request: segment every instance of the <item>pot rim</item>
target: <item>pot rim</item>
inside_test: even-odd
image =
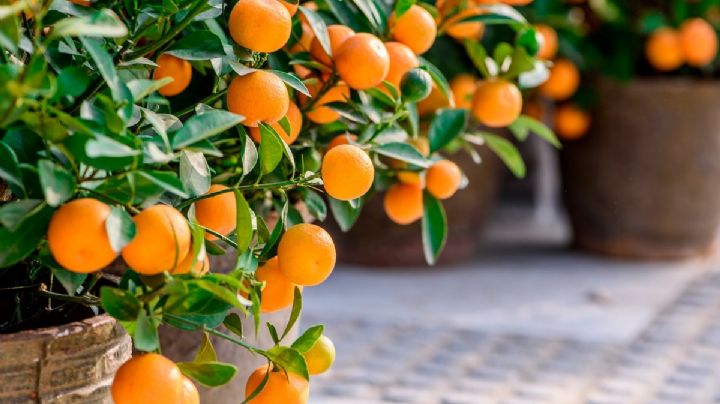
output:
[[[42,340],[54,338],[58,336],[65,336],[84,333],[88,329],[99,327],[104,325],[117,323],[116,318],[104,313],[81,320],[75,321],[60,325],[19,331],[14,333],[4,334],[0,334],[0,344],[9,342],[33,340]]]

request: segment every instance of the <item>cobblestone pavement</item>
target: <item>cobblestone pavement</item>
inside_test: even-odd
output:
[[[458,328],[427,327],[423,325],[369,321],[365,319],[312,317],[312,313],[304,318],[304,323],[322,322],[327,325],[327,333],[336,342],[339,354],[333,370],[313,379],[312,402],[320,404],[440,403],[447,404],[575,404],[703,404],[720,403],[720,273],[710,272],[699,276],[673,301],[663,309],[643,332],[628,343],[589,341],[485,332]]]

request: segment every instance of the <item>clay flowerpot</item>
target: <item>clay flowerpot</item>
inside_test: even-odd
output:
[[[336,225],[331,226],[338,251],[338,257],[341,262],[362,265],[387,267],[410,266],[425,266],[420,221],[404,226],[396,224],[388,219],[383,207],[383,193],[376,193],[366,203],[354,227],[347,233],[341,232]],[[446,245],[439,260],[438,265],[459,263],[471,259],[477,250],[477,246],[485,220],[491,211],[498,192],[501,164],[494,155],[485,148],[481,148],[482,164],[476,165],[464,150],[448,157],[457,163],[468,178],[469,184],[467,188],[460,190],[451,198],[443,202],[447,215],[449,231]]]
[[[18,403],[54,403],[63,404],[70,403],[87,404],[104,403],[111,404],[110,387],[116,370],[131,356],[132,344],[130,338],[114,318],[107,315],[100,315],[83,320],[59,326],[0,335],[0,402],[5,404]]]
[[[688,257],[709,252],[715,245],[720,218],[720,119],[716,105],[720,95],[720,82],[671,79],[637,80],[627,86],[603,80],[598,87],[601,103],[595,108],[591,131],[579,141],[567,143],[561,157],[565,199],[574,232],[575,243],[578,247],[607,255],[646,259],[664,259]]]

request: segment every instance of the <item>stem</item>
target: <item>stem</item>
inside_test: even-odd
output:
[[[290,180],[271,183],[256,184],[232,187],[231,187],[218,191],[201,195],[187,200],[175,207],[180,210],[197,201],[237,190],[240,191],[261,190],[266,189],[283,188],[287,187],[300,186],[316,178],[314,176],[307,178],[305,178],[299,181],[294,180]]]
[[[173,314],[163,313],[163,316],[169,319],[193,326],[200,330],[214,335],[227,340],[245,348],[250,351],[261,355],[266,357],[265,352],[261,349],[253,346],[231,335],[224,333],[213,328],[210,328],[203,324],[192,321]]]
[[[92,295],[72,296],[64,294],[52,292],[45,289],[43,284],[38,290],[38,293],[49,298],[53,299],[66,301],[71,302],[78,303],[89,306],[99,306],[101,303],[100,299]]]

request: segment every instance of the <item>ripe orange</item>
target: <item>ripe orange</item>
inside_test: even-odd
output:
[[[366,152],[356,146],[347,144],[337,146],[327,151],[323,159],[321,169],[321,173],[325,189],[328,194],[334,198],[340,200],[352,200],[361,197],[371,188],[374,178],[374,167],[372,162]]]
[[[64,268],[74,272],[87,273],[97,271],[111,264],[118,254],[112,249],[105,226],[106,220],[110,214],[111,210],[109,206],[97,200],[89,198],[81,198],[67,203],[54,212],[50,222],[47,235],[49,248],[55,260]]]
[[[336,121],[340,118],[339,113],[323,105],[335,102],[343,102],[350,98],[350,88],[344,83],[340,82],[322,95],[315,103],[312,109],[306,112],[306,117],[311,121],[318,124],[324,124]],[[318,82],[307,87],[314,98],[322,87],[322,83]]]
[[[310,54],[315,60],[328,66],[332,65],[333,61],[331,60],[337,56],[338,50],[343,43],[356,33],[350,28],[346,26],[338,24],[334,24],[327,27],[330,43],[330,47],[333,57],[331,58],[325,51],[317,38],[313,38],[310,47]]]
[[[391,34],[393,39],[406,45],[417,54],[421,54],[430,49],[434,42],[437,34],[437,29],[435,21],[432,15],[425,9],[417,5],[413,5],[410,9],[397,19],[394,12],[391,16],[389,22],[391,29]]]
[[[295,15],[297,11],[299,6],[299,2],[294,2],[282,0],[278,0],[287,10],[291,16]]]
[[[162,54],[157,60],[158,67],[154,71],[153,80],[159,80],[168,77],[173,78],[173,81],[165,85],[158,90],[160,94],[167,97],[174,96],[181,93],[187,88],[191,81],[192,77],[192,65],[187,61],[168,54]]]
[[[195,213],[197,221],[200,225],[215,231],[223,235],[227,235],[235,229],[236,225],[236,200],[234,192],[226,192],[209,198],[198,200],[195,204]],[[210,194],[228,189],[228,187],[220,184],[212,184],[206,194]],[[208,240],[216,240],[219,238],[207,232],[204,237]]]
[[[399,171],[397,174],[398,182],[405,184],[415,184],[422,185],[422,178],[419,172],[411,171]]]
[[[557,32],[551,27],[545,24],[538,24],[534,26],[536,33],[540,40],[540,48],[537,54],[537,59],[549,60],[553,59],[557,53],[558,47],[558,39]]]
[[[111,389],[112,398],[115,404],[177,403],[183,403],[184,391],[184,377],[175,363],[161,355],[153,353],[148,353],[131,358],[120,367],[115,375]]]
[[[474,95],[471,108],[474,116],[479,122],[489,127],[504,127],[509,125],[518,118],[522,110],[522,95],[518,88],[512,83],[503,79],[490,79],[478,83],[477,89]]]
[[[461,40],[468,39],[481,39],[484,33],[484,24],[478,21],[464,22],[461,21],[473,16],[484,14],[484,10],[477,8],[468,8],[453,16],[446,21],[447,28],[445,30],[447,34],[455,39]]]
[[[236,43],[241,46],[256,52],[273,52],[283,47],[290,37],[292,21],[290,12],[279,0],[239,0],[233,8],[229,17],[228,28],[231,36]]]
[[[335,360],[336,352],[333,342],[326,335],[321,335],[309,350],[303,353],[305,359],[307,364],[308,372],[312,375],[322,374],[331,368]]]
[[[190,249],[191,241],[191,236],[188,224],[182,214],[173,207],[166,205],[156,205],[145,209],[133,218],[136,225],[136,237],[122,250],[122,257],[130,268],[143,275],[155,275],[172,269],[184,259]]]
[[[713,62],[717,55],[718,51],[718,38],[715,29],[706,21],[700,18],[695,18],[687,20],[683,23],[679,30],[680,40],[684,55],[686,60],[689,65],[697,67],[703,67]]]
[[[286,116],[289,122],[291,131],[288,134],[279,122],[272,123],[271,126],[278,133],[285,143],[289,145],[295,142],[299,134],[302,127],[303,120],[301,111],[294,102],[290,101],[288,110]],[[251,127],[249,133],[256,142],[260,143],[261,139],[260,129],[257,127]]]
[[[357,140],[357,136],[353,134],[346,133],[335,136],[328,144],[327,151],[337,146],[348,144],[350,144],[350,141],[354,142]]]
[[[200,404],[200,399],[198,391],[196,387],[192,381],[188,377],[183,377],[182,392],[182,396],[181,400],[178,404]]]
[[[287,89],[283,81],[273,73],[262,70],[258,70],[242,76],[235,77],[228,88],[227,105],[229,111],[245,117],[244,126],[257,127],[260,122],[271,124],[277,122],[287,114],[290,102]]]
[[[399,90],[401,80],[404,74],[414,68],[420,66],[417,57],[409,47],[399,42],[388,42],[384,44],[389,56],[389,70],[384,80],[387,81],[393,85]],[[379,88],[384,91],[387,91],[384,86],[380,83]]]
[[[311,224],[302,223],[290,227],[282,237],[278,246],[277,255],[279,268],[283,275],[292,283],[305,286],[314,286],[319,284],[329,277],[335,265],[336,257],[335,247],[331,236],[321,227]]]
[[[256,279],[261,282],[265,282],[265,286],[262,290],[261,299],[261,312],[266,313],[273,312],[290,306],[293,302],[295,285],[286,278],[280,271],[277,257],[273,257],[257,269],[256,274]]]
[[[652,33],[648,39],[645,49],[646,56],[651,66],[660,71],[671,71],[680,67],[685,62],[685,57],[680,36],[676,31],[670,28],[660,28]]]
[[[390,65],[389,55],[382,41],[374,35],[367,33],[359,33],[345,40],[339,48],[337,54],[334,55],[335,64],[337,71],[340,76],[351,88],[361,90],[370,88],[376,86],[382,82],[388,73]]]
[[[449,160],[440,160],[432,165],[428,170],[426,176],[426,185],[428,192],[439,199],[447,199],[453,196],[457,190],[462,180],[462,173],[459,167],[453,162]]]
[[[210,267],[209,259],[207,253],[203,252],[196,260],[194,266],[193,263],[194,257],[192,253],[192,248],[190,248],[187,253],[185,257],[171,272],[174,275],[186,274],[191,273],[197,275],[203,275],[209,272]]]
[[[576,92],[580,82],[580,74],[576,66],[570,61],[566,59],[557,59],[550,71],[550,76],[548,80],[538,88],[541,94],[553,100],[558,101],[567,99]]]
[[[457,108],[471,109],[473,96],[477,88],[477,78],[470,74],[465,73],[456,75],[450,82],[450,88]]]
[[[248,379],[245,392],[245,398],[249,397],[260,385],[265,378],[267,374],[270,370],[270,374],[263,391],[250,401],[249,404],[307,404],[309,396],[309,382],[293,372],[273,371],[267,365],[257,368]]]
[[[294,44],[289,50],[290,53],[295,53],[307,51],[310,51],[312,41],[314,38],[314,34],[310,26],[306,23],[301,23],[302,33],[300,38]],[[295,65],[294,67],[303,67],[301,66]]]
[[[417,103],[417,107],[418,113],[421,117],[426,116],[434,112],[439,109],[446,108],[450,107],[454,105],[454,101],[450,99],[434,84],[432,85],[431,91],[427,98]]]
[[[573,140],[581,137],[588,131],[590,124],[590,117],[586,112],[574,105],[563,105],[556,110],[554,122],[555,130],[558,136],[565,140]]]
[[[405,225],[413,223],[423,216],[423,199],[422,188],[420,184],[393,184],[387,191],[384,198],[384,209],[388,217],[394,222],[398,224]]]

